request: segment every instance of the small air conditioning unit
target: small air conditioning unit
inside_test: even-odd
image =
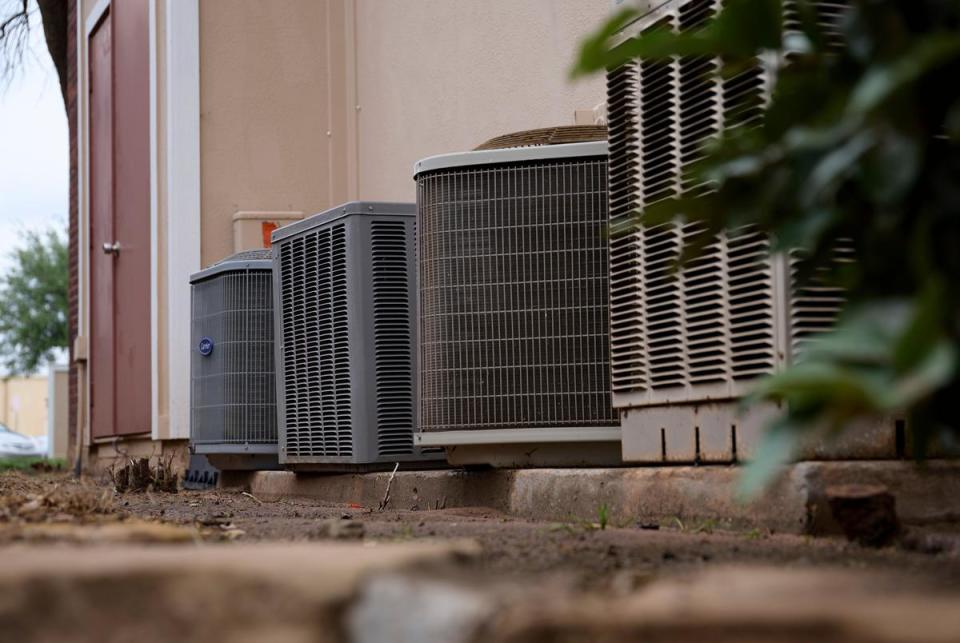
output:
[[[351,202],[274,231],[272,238],[274,254],[276,348],[280,462],[292,469],[350,470],[442,459],[442,452],[425,450],[414,444],[416,364],[415,208],[412,204]]]
[[[731,77],[710,76],[720,68],[720,59],[698,56],[662,61],[633,61],[609,72],[607,77],[610,160],[610,332],[613,405],[622,411],[624,461],[729,461],[750,454],[766,421],[780,411],[769,404],[740,415],[737,402],[757,377],[772,373],[796,357],[807,340],[832,326],[844,302],[843,291],[809,282],[801,287],[796,279],[800,256],[772,254],[769,238],[747,228],[722,235],[680,273],[673,270],[686,237],[697,233],[693,225],[642,226],[642,211],[650,205],[703,187],[694,184],[688,168],[703,156],[706,143],[727,126],[750,126],[762,117],[777,66],[761,60]],[[687,31],[701,27],[721,10],[719,0],[669,0],[628,27],[622,39],[659,30]],[[871,458],[892,455],[896,440],[893,420],[886,426],[872,425],[852,434],[847,443],[823,449],[811,455],[852,455]],[[820,25],[834,34],[846,2],[816,2]],[[785,28],[790,29],[797,19],[795,3],[785,2]],[[641,226],[632,224],[635,211],[641,211]],[[839,247],[838,260],[850,260]]]
[[[195,453],[204,455],[220,470],[278,468],[275,391],[273,306],[271,250],[241,251],[191,276],[191,447]]]
[[[607,148],[605,127],[584,126],[530,131],[493,139],[475,151],[427,158],[416,163],[420,302],[420,360],[419,445],[446,447],[449,461],[455,464],[583,464],[620,462],[620,419],[610,403],[609,380],[607,242]]]

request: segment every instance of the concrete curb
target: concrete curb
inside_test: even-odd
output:
[[[909,462],[846,461],[842,462],[802,462],[787,467],[778,482],[761,497],[747,504],[737,500],[736,491],[739,469],[734,466],[688,466],[632,468],[488,470],[480,472],[456,470],[398,471],[391,487],[390,510],[423,510],[484,505],[526,519],[556,521],[596,521],[600,507],[606,505],[611,524],[656,523],[666,524],[678,520],[688,527],[703,525],[740,529],[760,528],[792,533],[832,533],[837,531],[825,503],[826,486],[853,482],[883,484],[893,492],[901,519],[906,525],[960,521],[960,462],[936,461],[919,466]],[[225,475],[222,486],[244,486],[260,499],[271,500],[294,496],[323,502],[377,508],[383,497],[390,473],[334,475],[298,474],[282,470]]]

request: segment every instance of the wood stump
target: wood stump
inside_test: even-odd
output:
[[[827,487],[826,496],[834,518],[842,528],[848,540],[857,542],[863,546],[880,547],[892,544],[900,532],[900,525],[896,513],[894,497],[886,487],[880,485],[847,484]]]

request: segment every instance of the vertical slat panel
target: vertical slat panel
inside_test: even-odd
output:
[[[349,325],[348,311],[347,240],[346,224],[339,224],[310,230],[276,244],[281,257],[279,274],[283,346],[282,352],[285,402],[284,420],[287,457],[350,457],[353,452],[353,430],[351,404]]]
[[[681,278],[674,268],[681,251],[682,238],[679,226],[673,223],[642,227],[643,246],[642,251],[643,306],[645,313],[645,332],[641,349],[647,354],[651,389],[681,387],[686,383],[685,372],[684,328]],[[641,61],[639,86],[640,130],[642,209],[680,194],[681,161],[679,148],[681,141],[679,70],[677,60],[669,61]],[[677,29],[676,12],[669,12],[646,29],[646,33]]]
[[[747,230],[707,240],[705,251],[679,271],[675,269],[682,247],[702,234],[696,225],[664,224],[643,227],[642,211],[658,201],[707,189],[691,171],[724,127],[755,124],[761,116],[768,90],[767,72],[759,62],[730,78],[719,78],[720,60],[709,56],[689,56],[666,61],[641,61],[608,74],[608,110],[611,134],[632,137],[629,145],[611,145],[611,168],[630,167],[635,157],[639,160],[639,175],[622,172],[623,182],[615,184],[619,195],[638,194],[639,232],[611,238],[612,388],[615,394],[630,394],[630,405],[690,401],[736,395],[740,382],[772,371],[776,365],[774,273],[767,240]],[[643,33],[664,29],[688,31],[700,29],[720,10],[719,0],[689,0],[669,3],[647,17]],[[635,86],[624,80],[635,67],[638,75]],[[611,209],[611,225],[625,216]]]
[[[412,263],[414,218],[409,214],[381,212],[376,204],[350,204],[317,216],[314,222],[273,243],[279,254],[283,383],[285,399],[284,432],[287,447],[283,458],[301,464],[370,464],[427,455],[414,447],[415,405],[415,341]],[[428,283],[432,279],[430,269],[425,269],[420,278]]]
[[[731,235],[728,243],[729,305],[731,344],[731,368],[734,381],[748,380],[772,372],[776,364],[773,271],[771,265],[769,242],[765,235],[749,230],[743,230]]]
[[[407,270],[409,253],[407,246],[407,225],[401,221],[378,221],[371,224],[371,250],[373,289],[376,394],[378,454],[383,456],[412,454],[414,425],[412,348],[411,307]]]
[[[820,334],[828,331],[835,324],[846,301],[844,289],[826,281],[821,271],[808,275],[802,274],[809,271],[804,254],[798,251],[794,251],[789,254],[789,277],[791,282],[789,308],[790,316],[790,339],[791,357],[796,358],[801,357],[806,346]],[[839,263],[848,263],[856,260],[850,241],[842,240],[837,243],[834,260]]]
[[[611,385],[613,391],[644,390],[649,386],[646,353],[642,348],[644,329],[644,307],[642,303],[642,238],[635,225],[636,213],[641,201],[640,164],[639,63],[631,62],[609,73],[607,82],[609,147],[609,198],[610,240],[609,245]]]

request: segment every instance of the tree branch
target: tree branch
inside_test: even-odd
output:
[[[0,23],[0,41],[9,35],[7,29],[11,30],[25,26],[29,29],[28,20],[28,0],[22,0],[19,10]]]
[[[8,2],[3,5],[4,9],[13,12],[0,22],[0,82],[6,82],[11,78],[22,61],[24,53],[29,43],[29,0],[17,0],[13,2]]]
[[[22,63],[24,55],[30,46],[31,15],[33,11],[29,0],[0,0],[0,85],[10,81],[14,76]],[[60,89],[65,108],[67,104],[67,54],[68,32],[68,3],[64,0],[36,0],[36,6],[39,10],[47,49],[58,75]]]

